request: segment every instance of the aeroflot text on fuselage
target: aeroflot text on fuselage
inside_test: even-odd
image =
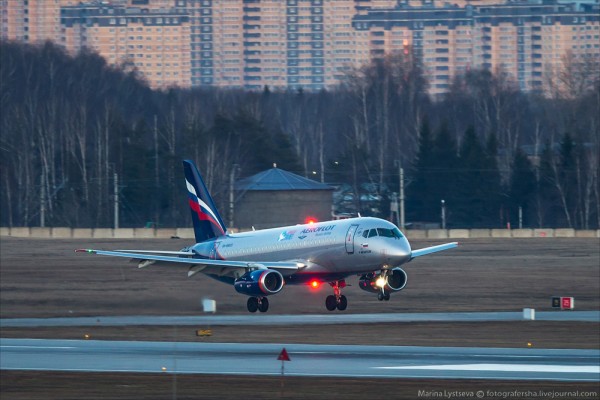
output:
[[[305,233],[304,234],[308,233],[312,233],[328,231],[333,230],[335,227],[335,225],[326,225],[328,226],[319,227],[309,228],[304,229],[301,233]]]

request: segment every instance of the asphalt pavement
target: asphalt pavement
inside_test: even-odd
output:
[[[451,312],[447,313],[392,313],[358,314],[335,313],[325,314],[279,315],[265,314],[225,315],[185,316],[111,316],[83,317],[41,318],[26,318],[0,319],[0,327],[47,327],[70,326],[130,326],[187,325],[192,326],[201,325],[303,325],[346,324],[400,323],[405,322],[481,322],[504,321],[518,321],[523,320],[523,312]],[[535,313],[535,320],[542,321],[600,322],[600,311],[548,311]]]
[[[157,372],[187,374],[280,375],[282,362],[276,359],[285,346],[291,360],[285,363],[285,374],[292,376],[407,378],[537,380],[582,381],[600,381],[600,350],[444,347],[380,346],[281,344],[261,344],[117,341],[28,339],[0,339],[0,368],[4,370],[82,371],[93,372]]]

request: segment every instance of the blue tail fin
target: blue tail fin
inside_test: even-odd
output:
[[[201,242],[208,239],[224,235],[226,230],[226,227],[195,165],[192,160],[184,160],[183,162],[186,185],[188,193],[188,200],[191,211],[196,242]]]

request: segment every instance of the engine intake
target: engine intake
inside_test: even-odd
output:
[[[283,276],[278,271],[266,269],[267,270],[256,270],[248,272],[234,281],[234,287],[237,292],[252,296],[266,296],[275,294],[282,290],[285,282]]]
[[[405,271],[400,268],[395,268],[387,277],[383,283],[384,292],[393,292],[402,290],[406,286],[407,280],[407,275]],[[377,293],[381,291],[381,287],[376,283],[382,276],[378,274],[368,274],[362,276],[359,280],[359,287],[367,292]]]
[[[407,282],[407,275],[405,271],[400,268],[396,268],[392,270],[392,274],[388,275],[387,280],[386,289],[388,288],[392,291],[400,291],[406,286]]]

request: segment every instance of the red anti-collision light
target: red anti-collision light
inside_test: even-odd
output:
[[[305,218],[305,224],[313,224],[319,221],[314,217],[312,217],[310,216]]]

